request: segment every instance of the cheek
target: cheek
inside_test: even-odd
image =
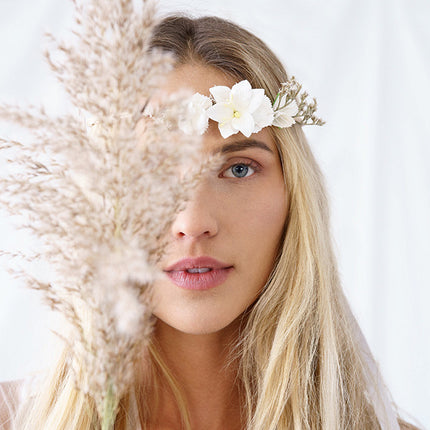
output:
[[[243,215],[236,218],[242,221],[236,223],[237,234],[231,233],[233,245],[238,244],[237,249],[241,254],[237,255],[238,270],[241,280],[238,286],[243,296],[247,298],[247,305],[251,304],[262,290],[272,270],[277,256],[287,214],[287,198],[283,182],[278,186],[273,186],[273,181],[270,187],[264,187],[253,194],[253,198],[243,203]]]
[[[235,193],[235,197],[227,198],[222,211],[224,215],[220,232],[224,231],[223,238],[229,244],[230,252],[234,255],[241,281],[242,294],[255,295],[265,283],[272,270],[278,251],[287,215],[287,196],[283,179],[275,181],[271,180],[260,184],[246,191]]]
[[[255,222],[262,226],[263,231],[264,230],[276,232],[282,229],[287,213],[287,206],[286,197],[283,186],[275,188],[269,187],[262,192],[260,196],[256,196],[255,200],[253,200],[252,211],[255,215]]]
[[[264,184],[238,196],[230,196],[224,203],[226,224],[230,224],[230,228],[226,226],[230,234],[235,235],[236,232],[246,238],[257,238],[269,244],[275,242],[279,239],[282,232],[287,214],[287,196],[283,182],[278,181],[274,184],[272,180],[269,184]]]

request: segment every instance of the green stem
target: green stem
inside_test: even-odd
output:
[[[117,413],[118,401],[114,388],[112,383],[110,383],[107,391],[103,406],[101,430],[114,430],[115,421]]]

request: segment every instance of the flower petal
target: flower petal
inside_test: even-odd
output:
[[[178,125],[183,132],[188,135],[195,134],[201,135],[207,130],[209,118],[208,117],[207,110],[212,104],[211,99],[199,93],[195,93],[186,104],[185,111],[183,115],[179,118]]]
[[[253,114],[253,116],[255,123],[255,127],[253,132],[255,133],[259,131],[263,128],[272,124],[274,118],[274,114],[271,102],[267,96],[263,96],[260,106],[257,108]]]
[[[210,107],[212,106],[212,101],[209,97],[196,93],[196,101],[199,106],[206,110]]]
[[[249,106],[251,102],[252,96],[252,88],[250,84],[247,80],[243,80],[232,87],[231,94],[231,99],[235,109],[241,113],[249,110]]]
[[[263,101],[264,96],[265,98],[264,89],[253,89],[252,92],[252,97],[249,104],[248,111],[252,113],[256,111],[260,106]]]
[[[248,92],[252,90],[252,87],[248,80],[243,80],[239,82],[235,84],[234,84],[231,90],[232,92],[237,93],[244,92]]]
[[[230,102],[230,97],[231,89],[225,86],[215,86],[209,89],[210,92],[214,98],[216,103],[226,103]]]
[[[232,122],[231,121],[234,116],[234,112],[233,107],[229,104],[222,103],[218,103],[208,108],[207,113],[209,118],[220,123],[228,122]]]
[[[194,129],[196,133],[196,134],[201,135],[207,130],[209,123],[208,115],[202,114],[201,115],[194,119]]]
[[[231,122],[234,129],[239,130],[244,136],[248,137],[252,134],[254,130],[255,124],[253,117],[250,113],[246,112],[245,112],[238,118],[233,118]]]
[[[275,112],[273,123],[273,125],[283,128],[291,127],[295,122],[294,117],[298,112],[298,107],[295,100],[283,108]]]
[[[239,130],[234,129],[232,126],[231,121],[230,122],[220,123],[219,122],[218,127],[223,138],[227,138],[232,135],[238,133]]]
[[[275,112],[275,116],[273,121],[273,125],[282,128],[287,128],[293,125],[295,122],[294,118],[293,118],[287,114],[285,114],[281,111]]]

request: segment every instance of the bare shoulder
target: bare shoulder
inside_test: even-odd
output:
[[[22,385],[22,381],[9,381],[7,382],[0,382],[0,430],[7,430],[11,429],[11,421],[17,410],[20,398],[20,393]]]

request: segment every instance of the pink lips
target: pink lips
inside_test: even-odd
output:
[[[233,266],[223,263],[210,257],[200,257],[196,258],[188,258],[180,260],[164,270],[173,283],[182,288],[193,290],[206,290],[218,286],[224,282],[233,268]]]

